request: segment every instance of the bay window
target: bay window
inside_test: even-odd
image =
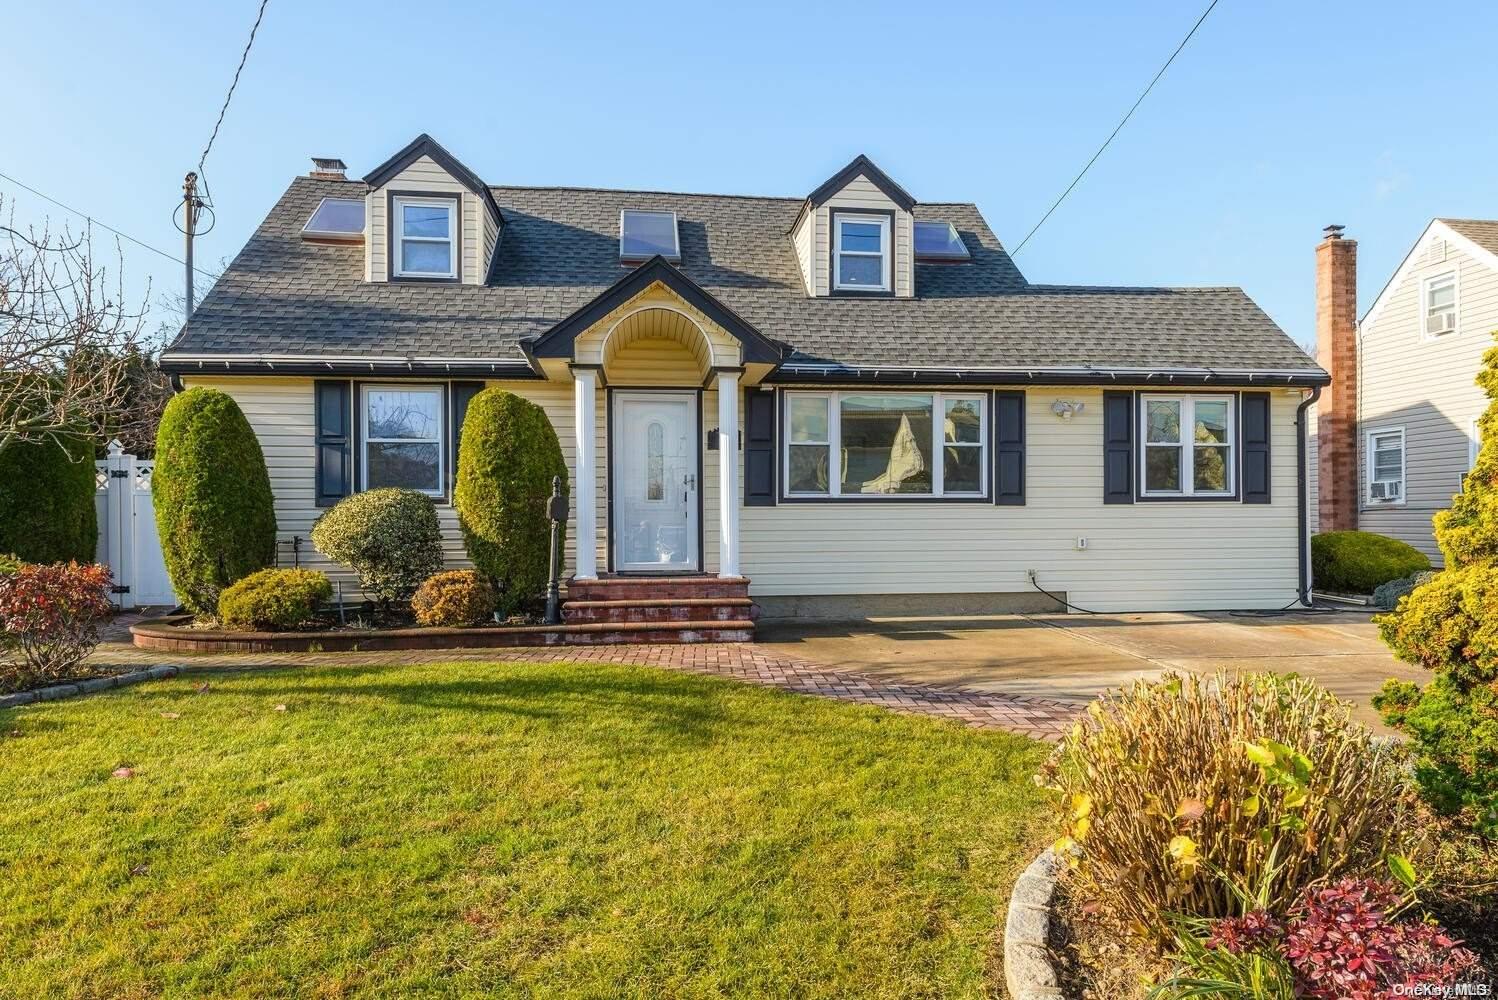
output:
[[[1233,495],[1235,460],[1234,397],[1176,394],[1157,394],[1141,396],[1140,473],[1143,497],[1226,497]]]
[[[367,385],[361,387],[360,414],[363,446],[362,489],[393,487],[416,490],[435,496],[443,496],[443,389],[438,386],[389,386]]]
[[[987,494],[987,428],[985,395],[960,393],[864,391],[786,392],[784,415],[786,445],[782,460],[787,497],[829,498],[932,497],[981,498]]]

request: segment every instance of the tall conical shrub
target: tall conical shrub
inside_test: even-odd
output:
[[[153,486],[153,498],[164,560],[177,595],[187,609],[206,616],[216,612],[220,591],[242,578],[275,563],[276,522],[269,478],[259,440],[238,405],[226,392],[196,386],[174,397],[167,406],[158,429]]]
[[[1487,350],[1477,381],[1492,401],[1479,421],[1480,449],[1475,463],[1450,509],[1436,513],[1433,520],[1436,540],[1446,558],[1446,569],[1402,599],[1394,613],[1376,618],[1385,641],[1400,658],[1433,671],[1433,681],[1422,689],[1413,683],[1390,680],[1373,700],[1386,722],[1409,735],[1417,753],[1417,775],[1426,798],[1442,813],[1460,816],[1488,836],[1498,836],[1498,694],[1498,347]]]
[[[456,486],[454,498],[467,552],[476,569],[494,583],[500,612],[507,614],[544,593],[549,571],[550,524],[546,512],[554,477],[560,476],[565,496],[567,489],[567,471],[559,440],[543,408],[508,391],[492,387],[477,394],[469,404],[461,434]]]

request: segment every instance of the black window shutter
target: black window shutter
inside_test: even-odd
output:
[[[1025,505],[1025,407],[1026,395],[1024,391],[996,391],[994,395],[994,438],[993,451],[994,473],[994,503],[998,505]]]
[[[315,407],[315,504],[320,507],[332,506],[352,492],[353,477],[351,383],[347,381],[319,381],[314,382]]]
[[[1244,392],[1241,397],[1241,463],[1243,487],[1242,496],[1245,504],[1270,504],[1270,421],[1271,395],[1266,392]]]
[[[469,404],[475,395],[484,389],[484,382],[455,382],[450,384],[451,416],[449,435],[450,475],[454,485],[456,481],[462,427]]]
[[[1103,396],[1104,504],[1128,504],[1134,501],[1133,478],[1134,456],[1134,393],[1127,391],[1104,391]]]
[[[744,506],[773,506],[776,502],[776,393],[750,389],[745,395],[744,429]]]

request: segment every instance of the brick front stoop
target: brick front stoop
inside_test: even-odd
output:
[[[184,668],[275,667],[341,665],[391,665],[452,662],[574,662],[637,665],[721,677],[796,693],[880,707],[899,712],[943,718],[977,729],[996,729],[1056,742],[1084,706],[1080,703],[988,692],[958,687],[940,687],[890,681],[772,652],[751,643],[720,643],[501,649],[447,649],[343,653],[211,654],[188,656],[160,654],[130,645],[128,626],[140,616],[119,616],[91,661],[102,664],[140,666],[170,663]]]

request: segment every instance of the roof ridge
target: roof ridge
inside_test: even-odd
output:
[[[1068,290],[1124,293],[1135,292],[1237,292],[1246,294],[1241,286],[1218,285],[1189,286],[1143,285],[1130,285],[1126,286],[1110,285],[1039,283],[1031,282],[1028,286],[1030,290],[1042,289],[1064,289]]]
[[[618,194],[666,195],[684,197],[723,198],[800,203],[805,201],[804,196],[790,196],[681,191],[653,189],[618,188],[578,185],[488,185],[492,191],[561,191]]]

